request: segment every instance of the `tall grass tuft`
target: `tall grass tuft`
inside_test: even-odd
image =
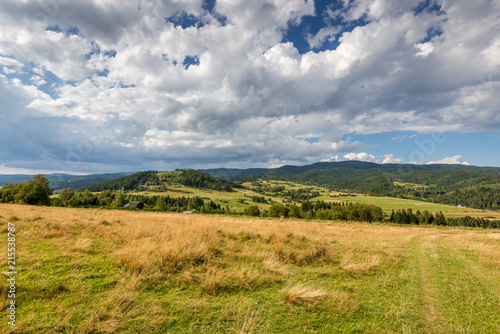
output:
[[[286,303],[291,305],[309,303],[321,301],[325,299],[328,294],[328,292],[323,289],[316,289],[308,286],[303,283],[298,283],[296,284],[287,284],[282,290],[282,296]]]

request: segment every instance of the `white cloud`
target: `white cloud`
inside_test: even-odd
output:
[[[47,83],[47,81],[46,81],[41,77],[37,75],[35,75],[30,78],[30,80],[37,86],[39,86]]]
[[[335,162],[339,161],[339,157],[337,156],[331,156],[330,158],[326,159],[322,159],[321,162]]]
[[[455,155],[455,156],[444,158],[440,160],[432,161],[427,162],[426,164],[452,164],[471,165],[467,162],[461,162],[462,156],[460,155]]]
[[[403,159],[397,158],[395,158],[394,154],[389,154],[384,156],[384,161],[383,159],[382,164],[399,164],[403,162]]]
[[[322,28],[314,35],[308,33],[306,39],[311,49],[315,49],[321,47],[325,41],[327,41],[332,42],[336,40],[336,34],[337,34],[341,31],[341,27],[324,27],[326,28]]]
[[[381,164],[399,164],[403,162],[403,159],[397,158],[396,158],[394,154],[387,154],[383,156],[375,156],[375,155],[364,152],[354,153],[348,153],[342,157],[346,160],[371,162]]]
[[[11,58],[0,56],[0,65],[18,67],[16,68],[21,68],[23,65],[18,60]]]
[[[420,50],[415,54],[418,56],[426,58],[424,57],[426,57],[434,51],[434,47],[432,43],[428,42],[426,43],[416,44],[415,47]]]
[[[347,152],[352,151],[358,149],[364,145],[362,143],[358,141],[351,143],[347,141],[339,141],[341,142],[336,142],[331,145],[334,152]]]
[[[363,161],[370,162],[379,163],[380,161],[380,159],[374,155],[363,152],[359,152],[361,153],[350,153],[343,156],[344,159],[347,160]]]
[[[0,174],[8,175],[23,174],[31,175],[42,174],[66,173],[67,173],[75,175],[86,175],[89,173],[82,173],[69,170],[70,171],[57,171],[51,170],[35,169],[21,168],[9,167],[4,164],[0,164]]]
[[[485,0],[441,2],[443,13],[423,11],[416,16],[412,10],[422,1],[370,0],[344,1],[344,8],[328,14],[347,21],[362,18],[362,24],[343,32],[327,24],[315,34],[304,35],[312,49],[338,37],[338,49],[300,54],[292,42],[283,41],[288,28],[299,24],[304,17],[314,14],[314,2],[301,0],[247,1],[218,0],[211,14],[201,8],[202,0],[141,2],[141,11],[137,10],[137,1],[128,0],[120,2],[91,0],[84,3],[74,1],[58,4],[57,11],[49,12],[37,3],[8,1],[3,5],[0,32],[0,65],[4,74],[0,92],[4,105],[0,111],[6,118],[11,105],[17,114],[8,116],[12,128],[23,122],[30,125],[31,134],[43,149],[38,154],[33,150],[23,153],[27,162],[32,154],[49,156],[64,162],[69,150],[78,150],[83,132],[102,129],[99,143],[85,159],[93,169],[115,157],[122,166],[163,162],[164,166],[226,163],[259,164],[318,161],[322,158],[359,150],[367,145],[343,137],[345,133],[369,134],[394,131],[475,131],[500,129],[499,107],[500,103],[498,17],[500,3]],[[179,17],[189,13],[199,23],[184,28],[169,21],[170,17]],[[352,153],[348,157],[395,163],[401,160],[391,155],[376,157]],[[72,131],[49,131],[35,124],[40,118],[50,123],[51,130],[68,126]],[[22,147],[22,136],[10,130],[16,148]],[[46,15],[45,24],[33,24],[33,19],[39,12]],[[23,70],[31,80],[11,79]],[[56,87],[51,95],[44,93],[46,82]],[[195,56],[199,63],[188,66],[183,62]],[[321,138],[312,145],[300,138]],[[78,35],[66,33],[70,27],[78,27]],[[58,26],[57,31],[45,30],[49,26]]]

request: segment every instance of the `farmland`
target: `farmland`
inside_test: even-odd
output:
[[[411,209],[415,211],[420,210],[420,211],[427,210],[431,212],[437,212],[442,211],[445,216],[450,217],[459,217],[468,216],[495,219],[500,219],[500,212],[488,210],[481,210],[470,208],[463,208],[442,204],[407,199],[377,196],[373,196],[334,191],[329,190],[325,187],[313,186],[308,186],[292,182],[280,181],[262,181],[260,183],[269,188],[273,187],[275,188],[282,187],[284,191],[302,189],[306,188],[310,189],[309,193],[318,192],[319,196],[310,199],[314,201],[320,200],[328,202],[343,202],[362,203],[375,205],[381,207],[385,214],[390,214],[392,210]],[[248,182],[242,184],[249,189],[256,189]],[[266,196],[274,196],[279,195],[279,193],[265,193]]]
[[[0,325],[1,330],[8,333],[47,332],[100,333],[121,332],[181,333],[303,333],[312,332],[387,333],[391,332],[424,333],[467,332],[495,333],[500,330],[497,309],[500,302],[500,285],[497,279],[500,269],[500,233],[494,230],[423,227],[401,227],[376,224],[324,222],[159,213],[29,206],[13,204],[0,204],[1,248],[6,249],[8,221],[16,225],[18,270],[17,325],[11,329],[4,320]],[[6,298],[7,286],[2,285],[1,308],[5,310],[8,302]],[[5,251],[1,261],[7,261]]]

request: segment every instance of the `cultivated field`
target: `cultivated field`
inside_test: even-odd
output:
[[[355,203],[361,203],[372,204],[381,207],[384,213],[390,214],[392,210],[411,209],[415,212],[418,210],[422,211],[426,210],[433,213],[442,212],[447,217],[459,217],[470,216],[480,218],[500,219],[500,212],[494,211],[481,210],[470,208],[461,208],[456,206],[405,199],[386,197],[378,197],[359,194],[355,196],[343,196],[333,197],[328,194],[320,198],[327,201],[332,201],[343,202],[347,201]]]
[[[362,194],[356,194],[352,195],[341,192],[330,191],[324,187],[314,186],[307,186],[291,182],[277,181],[261,181],[262,185],[275,186],[281,186],[288,190],[294,190],[302,188],[309,188],[320,193],[320,197],[315,197],[310,201],[322,200],[328,202],[346,202],[372,204],[380,207],[386,215],[390,215],[392,210],[411,209],[415,212],[418,210],[422,211],[426,210],[432,213],[441,212],[447,217],[461,217],[470,216],[478,218],[484,218],[496,220],[500,218],[500,211],[494,211],[480,210],[472,208],[461,208],[456,206],[399,198],[370,196]],[[250,187],[250,183],[243,183],[246,187]],[[416,185],[405,184],[414,187],[424,187]],[[273,194],[266,194],[267,197]],[[396,184],[403,185],[401,182]]]
[[[402,227],[381,225],[272,220],[210,216],[45,207],[0,204],[0,255],[4,269],[7,262],[7,222],[16,224],[17,288],[16,298],[17,312],[16,327],[12,328],[7,324],[7,283],[1,284],[0,305],[3,310],[0,331],[9,333],[365,333],[500,333],[498,308],[500,304],[500,231],[423,227]]]
[[[179,185],[176,186],[167,191],[160,191],[156,192],[152,191],[145,191],[135,192],[132,194],[147,195],[151,196],[156,195],[175,197],[179,197],[183,196],[188,197],[199,197],[208,200],[212,200],[223,207],[229,206],[232,211],[242,212],[250,205],[257,205],[262,209],[269,209],[270,205],[269,204],[255,203],[248,197],[255,196],[262,196],[262,195],[246,189],[234,189],[234,191],[230,192],[219,191],[207,189],[200,189]],[[283,199],[277,198],[273,198],[274,201],[281,203]]]

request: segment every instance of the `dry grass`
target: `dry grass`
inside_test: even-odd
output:
[[[492,233],[486,232],[481,234],[473,233],[455,234],[448,239],[458,247],[474,252],[478,254],[479,261],[489,264],[499,269],[500,269],[500,233]]]
[[[89,252],[91,249],[93,242],[91,239],[87,238],[79,238],[75,243],[72,249],[73,251],[82,252]]]
[[[95,305],[89,317],[85,319],[82,325],[82,332],[87,332],[112,333],[117,331],[127,323],[131,319],[136,319],[149,312],[156,313],[157,316],[163,313],[161,309],[158,305],[152,305],[151,310],[139,301],[144,289],[141,282],[142,278],[138,275],[134,275],[128,278],[125,278],[115,286],[105,298],[101,300],[99,304]],[[157,323],[146,323],[144,329],[153,328]],[[153,322],[156,318],[152,318]]]
[[[451,229],[383,226],[358,223],[344,224],[175,214],[39,207],[0,204],[0,230],[5,232],[8,221],[15,221],[18,237],[16,248],[24,267],[23,275],[30,275],[29,299],[24,307],[19,326],[29,332],[40,330],[37,324],[57,320],[48,327],[52,332],[147,332],[181,316],[193,323],[193,327],[183,332],[234,332],[238,333],[277,332],[265,329],[274,321],[267,309],[251,306],[260,303],[277,311],[303,309],[323,309],[334,314],[349,315],[360,311],[364,296],[354,292],[359,284],[371,284],[371,279],[378,279],[378,273],[389,270],[405,259],[404,250],[415,238],[438,235],[463,248],[479,255],[480,261],[499,268],[500,238],[497,232],[467,232]],[[44,315],[38,314],[45,302],[53,302]],[[210,327],[213,321],[224,321],[220,328]],[[6,262],[6,252],[0,252],[0,261]],[[301,316],[289,314],[296,322]],[[294,308],[284,307],[283,300]],[[89,307],[76,309],[82,303]],[[0,287],[0,293],[5,296],[5,289]],[[229,305],[237,310],[228,312]],[[301,327],[305,331],[314,331],[307,327]],[[187,324],[179,323],[177,329]]]
[[[303,283],[298,283],[294,284],[286,284],[282,290],[282,295],[285,302],[291,305],[309,303],[318,302],[324,300],[328,294],[327,290],[321,289],[316,289],[308,286]]]
[[[261,310],[256,310],[252,308],[253,307],[249,305],[242,317],[237,321],[236,328],[229,329],[231,330],[229,331],[239,334],[265,333],[266,326],[265,325],[265,321],[261,314]],[[240,308],[239,313],[242,314],[241,310]]]
[[[381,260],[381,255],[379,254],[365,256],[361,260],[354,252],[350,251],[342,255],[341,268],[350,274],[365,273],[376,268],[380,264]]]

